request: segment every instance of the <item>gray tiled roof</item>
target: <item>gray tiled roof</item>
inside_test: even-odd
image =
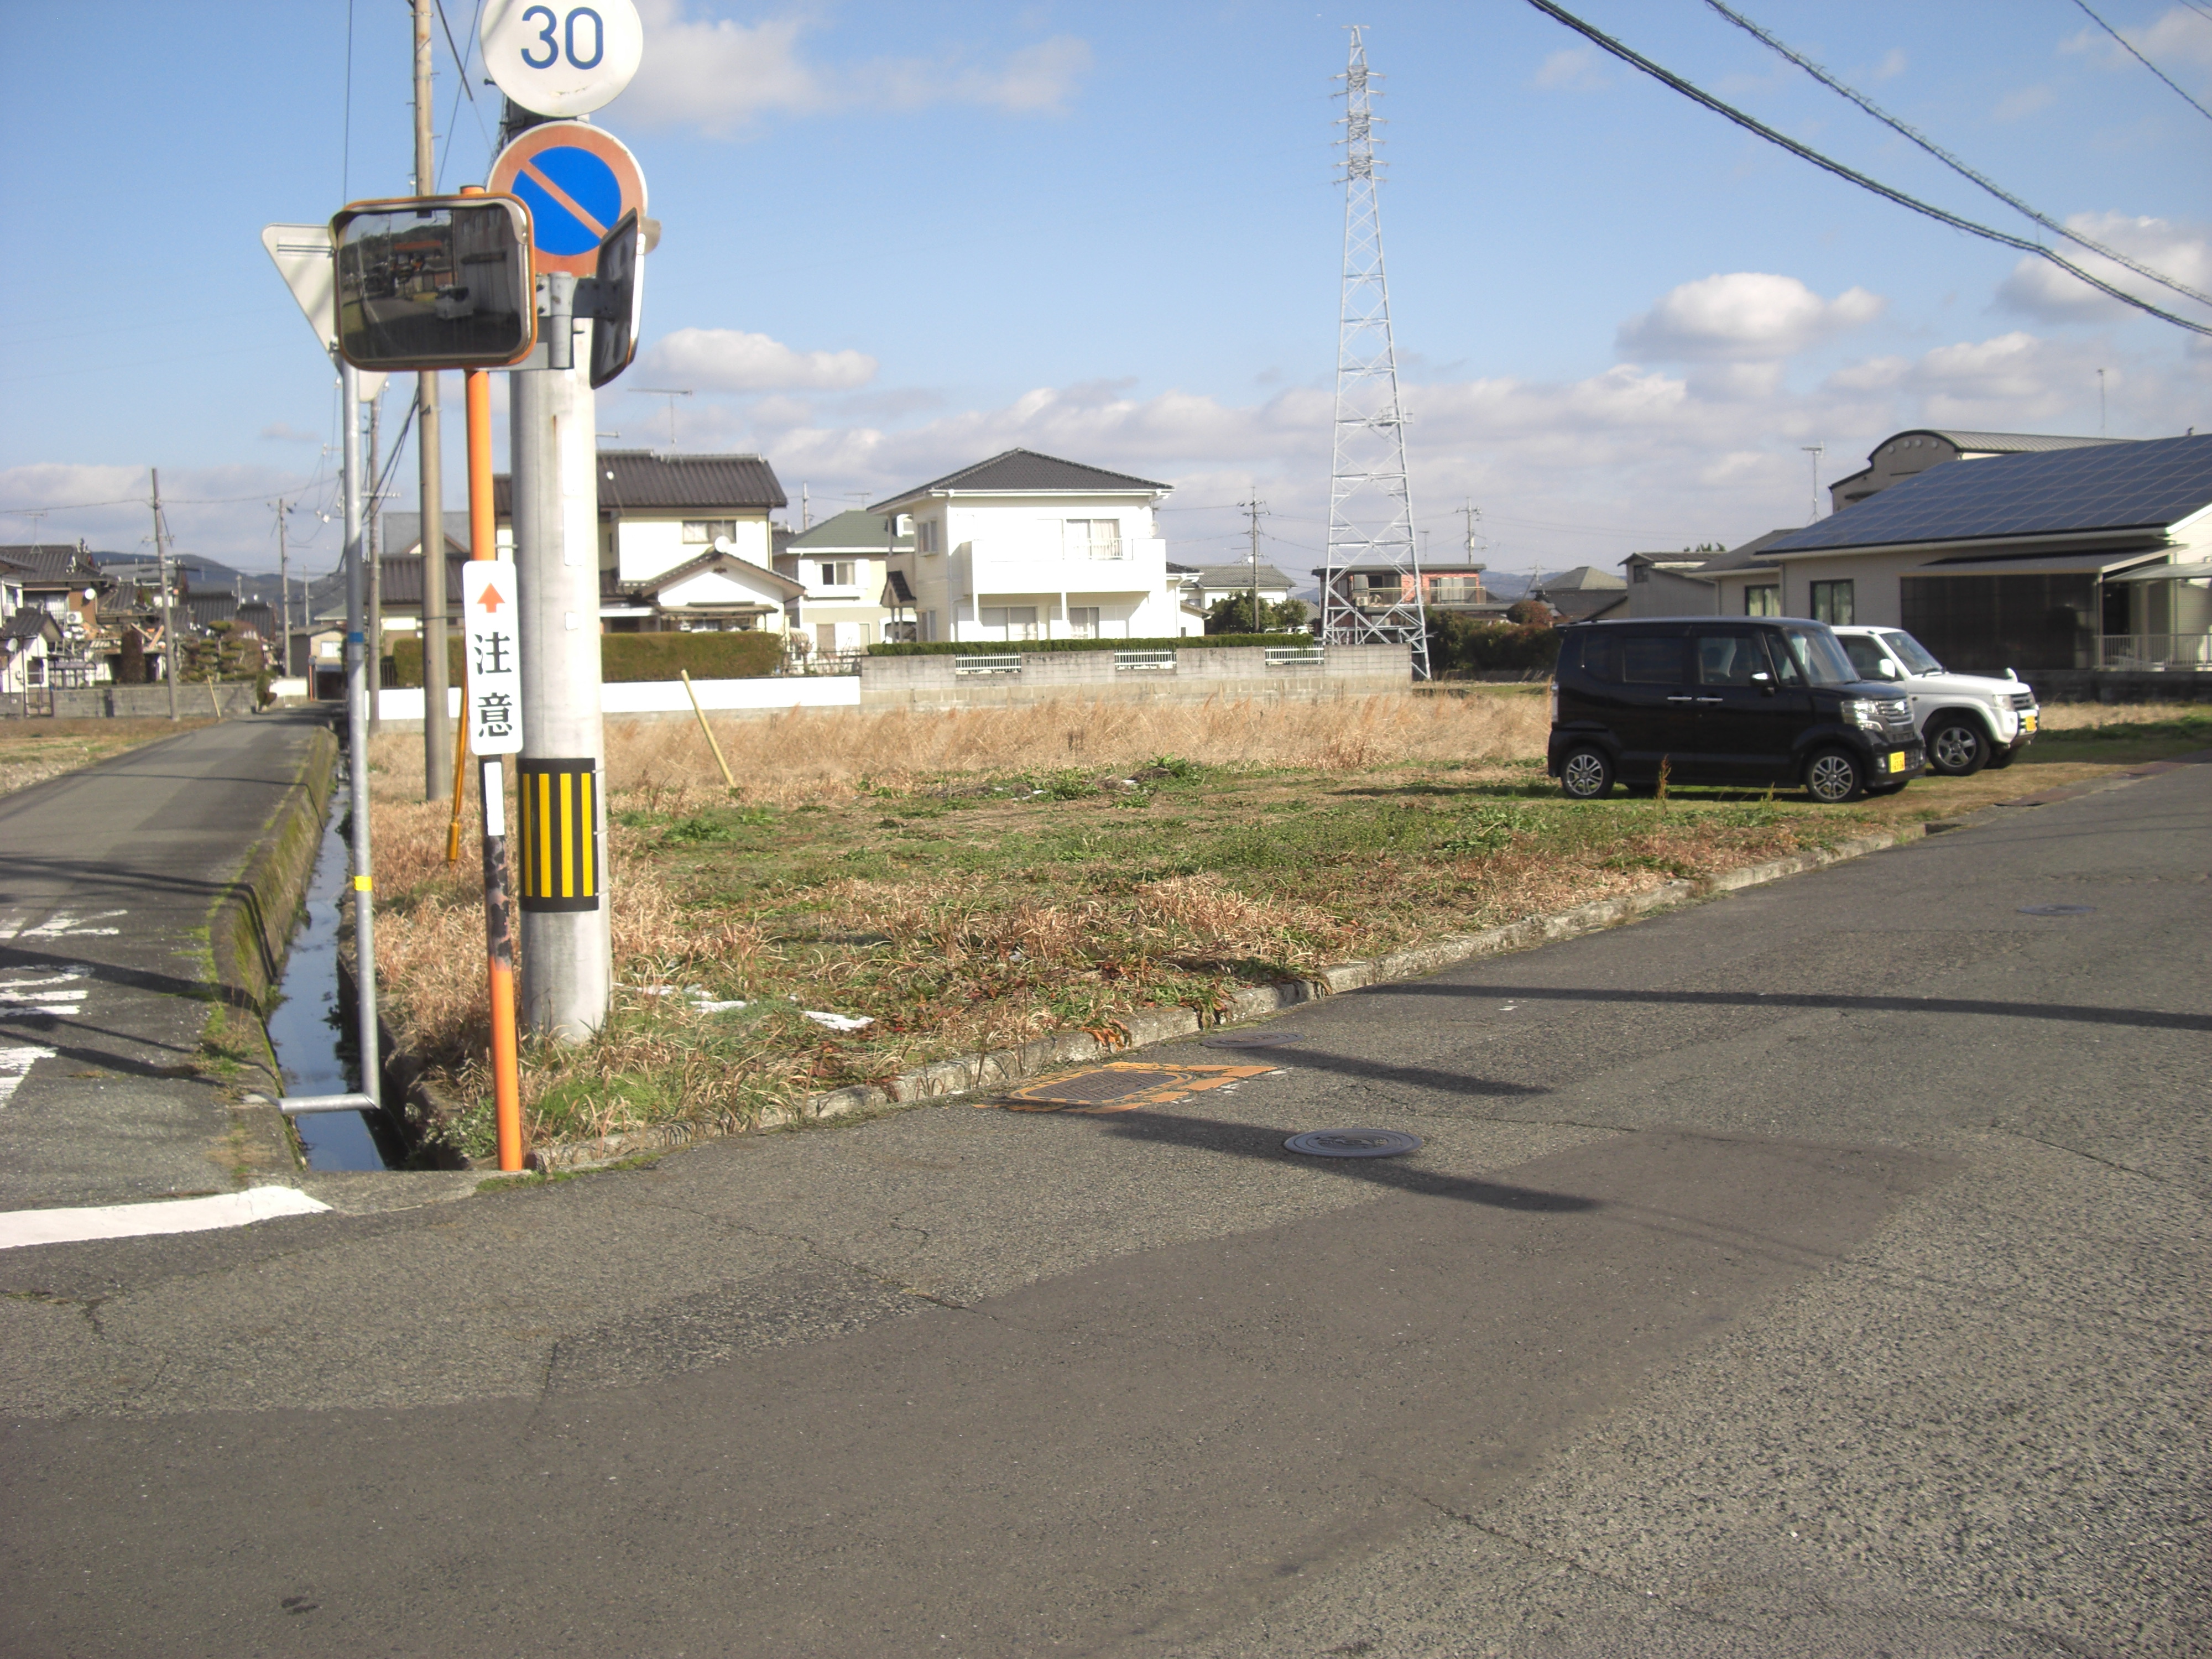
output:
[[[1045,455],[1023,448],[1015,448],[900,493],[866,510],[872,513],[887,512],[898,503],[943,491],[966,493],[1109,493],[1166,492],[1171,485]]]
[[[20,609],[0,627],[0,640],[13,641],[32,639],[50,631],[58,636],[58,628],[49,613],[39,607],[27,605]]]
[[[381,550],[387,555],[405,555],[417,546],[421,535],[419,510],[386,510],[381,516]],[[448,507],[442,515],[442,529],[449,556],[457,550],[465,557],[471,550],[471,528],[465,507],[458,510]]]
[[[774,509],[788,504],[770,464],[755,454],[690,455],[641,451],[602,450],[597,453],[599,507],[601,513],[693,512],[704,518],[722,511]],[[495,511],[502,517],[511,514],[511,480],[504,474],[495,477]]]
[[[1206,566],[1170,566],[1170,570],[1199,577],[1199,586],[1206,589],[1249,589],[1255,580],[1255,573],[1249,562]],[[1261,564],[1256,570],[1256,581],[1262,589],[1289,588],[1293,585],[1291,578],[1270,564]]]
[[[79,547],[22,544],[0,545],[0,559],[26,573],[22,580],[36,582],[97,581],[100,573]]]
[[[1969,464],[1933,466],[1769,545],[1768,555],[1810,550],[2124,530],[2160,531],[2212,503],[2212,435],[2136,441],[1992,457]]]
[[[861,509],[844,511],[780,543],[775,550],[779,553],[814,553],[824,551],[883,551],[887,546],[895,550],[912,550],[912,533],[894,537],[884,528],[884,514]]]

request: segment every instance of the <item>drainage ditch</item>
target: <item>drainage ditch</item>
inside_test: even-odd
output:
[[[303,903],[303,918],[290,943],[279,986],[280,999],[266,1024],[286,1096],[335,1095],[358,1088],[358,1051],[347,1011],[342,1006],[338,975],[338,939],[344,904],[349,895],[350,854],[343,832],[344,802],[334,799]],[[304,1114],[290,1119],[311,1168],[319,1170],[381,1170],[401,1164],[405,1150],[384,1113],[341,1111]]]

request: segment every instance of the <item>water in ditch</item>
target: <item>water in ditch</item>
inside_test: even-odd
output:
[[[356,1089],[356,1055],[340,1005],[337,945],[343,905],[349,895],[350,863],[341,806],[334,808],[326,824],[304,903],[304,919],[292,939],[279,989],[282,998],[267,1024],[286,1096],[337,1095]],[[336,1112],[301,1115],[293,1120],[311,1168],[319,1170],[377,1170],[396,1164],[402,1151],[382,1114]]]

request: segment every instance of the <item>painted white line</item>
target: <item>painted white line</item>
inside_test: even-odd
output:
[[[0,1249],[61,1243],[169,1234],[242,1226],[279,1217],[324,1212],[331,1207],[294,1188],[264,1185],[237,1193],[193,1199],[85,1208],[33,1210],[0,1212]]]
[[[99,921],[127,915],[127,910],[115,909],[90,915],[82,918],[65,913],[56,913],[37,927],[25,929],[19,921],[0,926],[0,942],[17,938],[46,939],[62,937],[99,936],[116,936],[120,930],[115,927],[96,927],[82,925],[86,921]]]
[[[23,1080],[32,1065],[40,1059],[55,1057],[56,1050],[40,1046],[0,1047],[0,1109],[5,1108]]]
[[[19,992],[10,988],[0,987],[0,1005],[63,1004],[81,1004],[88,994],[84,990],[51,992]]]
[[[91,969],[83,965],[78,965],[59,973],[40,978],[8,980],[1,988],[19,989],[39,986],[64,984],[82,978]]]

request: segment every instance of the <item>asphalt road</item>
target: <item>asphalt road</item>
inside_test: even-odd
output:
[[[268,715],[203,727],[0,798],[0,1210],[120,1202],[228,1189],[256,1149],[241,1145],[218,1083],[196,1073],[210,1003],[217,999],[206,929],[211,908],[229,891],[264,825],[296,780],[320,717]]]
[[[216,1234],[0,1252],[0,1649],[13,1654],[1252,1656],[2201,1654],[2212,1647],[2206,1554],[2207,957],[2212,947],[2212,767],[2198,766],[1995,821],[1629,927],[1297,1010],[1280,1073],[1149,1111],[1091,1117],[945,1107],[706,1147],[640,1170],[378,1216],[321,1215]],[[1285,1134],[1333,1124],[1408,1128],[1427,1145],[1398,1160],[1326,1164],[1283,1153]]]

